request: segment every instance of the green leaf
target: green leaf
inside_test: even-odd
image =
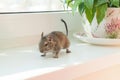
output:
[[[110,0],[112,5],[118,7],[119,7],[119,0]]]
[[[83,0],[75,0],[75,1],[72,7],[72,12],[74,13],[78,7],[80,3],[81,5],[82,1]]]
[[[83,3],[79,4],[78,10],[81,15],[82,15],[85,9],[84,4],[84,2],[81,2]]]
[[[89,9],[92,9],[94,4],[94,0],[84,0],[84,2],[85,6]]]
[[[73,1],[71,0],[65,0],[65,1],[69,7],[69,4]]]
[[[74,13],[78,7],[78,5],[83,1],[79,0],[75,0],[75,1],[72,7],[72,12]]]
[[[96,0],[95,3],[96,1],[95,6],[97,7],[102,5],[108,3],[108,0]]]
[[[89,22],[90,23],[91,23],[94,17],[94,13],[96,13],[91,9],[87,9],[89,8],[85,7],[85,13],[87,18]]]
[[[108,3],[104,4],[100,6],[99,5],[96,9],[96,13],[97,23],[100,24],[100,23],[103,19],[105,16],[107,8],[107,4]]]
[[[70,7],[71,7],[73,0],[65,0],[64,4],[67,4],[67,8]]]

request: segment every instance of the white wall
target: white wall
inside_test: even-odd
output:
[[[0,49],[5,48],[13,47],[18,46],[20,46],[24,44],[27,45],[30,43],[33,44],[37,44],[39,41],[41,32],[44,32],[46,34],[52,31],[57,30],[65,32],[65,28],[63,23],[60,20],[61,18],[65,20],[67,22],[69,30],[69,33],[76,31],[79,31],[80,29],[80,25],[81,25],[80,21],[80,17],[78,13],[77,12],[74,16],[70,13],[66,12],[60,12],[62,13],[55,12],[57,13],[53,12],[55,13],[30,13],[14,14],[0,14]]]

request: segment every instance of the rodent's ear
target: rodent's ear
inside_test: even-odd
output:
[[[41,40],[43,38],[43,34],[44,34],[42,31],[41,36]]]

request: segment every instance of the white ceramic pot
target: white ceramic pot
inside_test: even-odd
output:
[[[106,38],[116,38],[114,39],[119,38],[120,38],[119,34],[120,36],[120,8],[108,8],[106,12],[106,13],[105,17],[102,22],[98,25],[95,16],[92,22],[92,24],[89,24],[88,20],[86,18],[84,14],[83,20],[83,24],[84,30],[87,36],[90,37]]]

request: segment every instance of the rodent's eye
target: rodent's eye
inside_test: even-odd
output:
[[[49,44],[44,44],[46,46]]]
[[[47,44],[44,45],[47,46]]]

